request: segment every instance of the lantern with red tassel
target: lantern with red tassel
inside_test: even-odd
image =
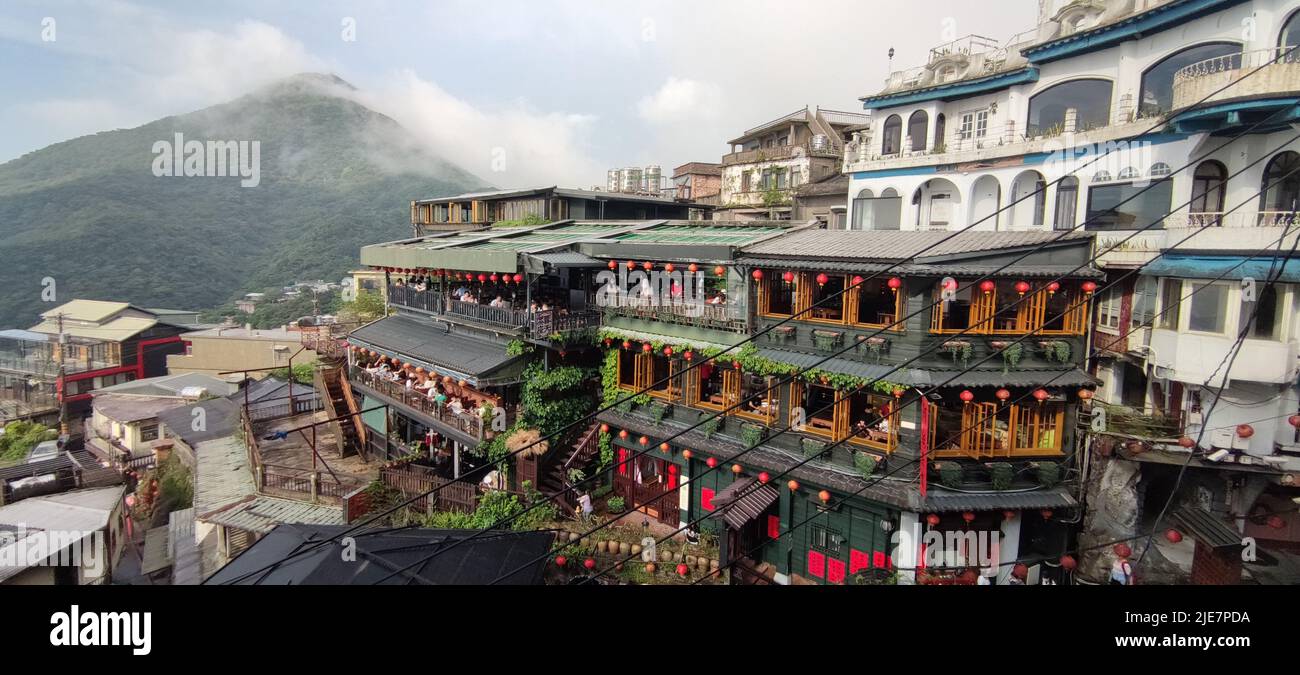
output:
[[[1041,388],[1034,391],[1033,394],[1034,398],[1041,403],[1045,401],[1050,398],[1050,394],[1044,389]]]
[[[770,474],[766,472],[760,472],[758,476],[759,483],[765,484],[770,481]]]
[[[644,270],[648,272],[652,270],[653,268],[653,263],[652,263],[648,261],[644,262],[642,266]]]
[[[645,436],[641,436],[638,440],[639,440],[639,444],[643,446],[647,446],[649,442],[649,438]]]
[[[1023,281],[1017,281],[1014,287],[1018,294],[1022,296],[1030,290],[1030,283]]]
[[[684,458],[689,460],[693,456],[693,452],[689,449],[685,449],[682,452],[683,459]]]
[[[522,283],[524,279],[524,275],[520,273],[516,273],[513,278],[515,283]]]
[[[662,442],[660,446],[661,451],[662,451],[666,453],[670,451],[670,444],[667,442]]]
[[[757,281],[761,281],[763,277],[763,273],[762,270],[757,269],[752,272],[752,277]]]
[[[992,293],[996,289],[996,285],[994,281],[990,280],[985,280],[980,283],[980,289],[983,293],[988,294]]]
[[[631,342],[628,340],[624,340],[622,344],[622,349],[627,350],[631,348]]]
[[[686,578],[689,572],[689,567],[685,563],[681,563],[677,565],[676,570],[678,575],[683,578]]]
[[[562,568],[566,567],[567,563],[567,558],[562,555],[555,557],[555,563],[557,567]]]
[[[693,274],[697,273],[699,269],[698,265],[696,263],[692,263],[688,265],[688,271]]]
[[[887,286],[892,290],[896,292],[901,288],[902,284],[901,278],[897,277],[891,277],[887,282]]]
[[[819,498],[824,504],[829,502],[832,496],[830,492],[826,490],[821,490],[818,494]]]
[[[1172,528],[1165,531],[1165,537],[1170,543],[1175,544],[1180,543],[1183,539],[1182,534],[1177,530]]]
[[[629,437],[629,432],[625,429],[619,431],[618,435],[621,440],[625,440]]]
[[[584,560],[583,566],[588,570],[592,570],[595,568],[596,564],[595,560],[591,558],[588,558]]]
[[[1054,295],[1060,288],[1059,282],[1052,281],[1048,284],[1047,288],[1049,295]]]
[[[717,266],[714,270],[716,276],[721,277],[725,276],[726,272],[726,268],[722,266]]]
[[[718,460],[713,457],[709,457],[706,461],[706,465],[710,468],[716,468],[718,464]]]
[[[968,524],[974,521],[976,517],[976,513],[969,511],[965,511],[962,515],[963,520]]]
[[[616,270],[617,265],[616,261],[612,260],[610,260],[607,264],[608,269],[612,270]]]
[[[610,429],[609,425],[607,424],[601,424],[600,429],[601,433],[603,433],[608,434]]]
[[[1009,399],[1011,395],[1010,391],[1004,388],[999,388],[995,393],[996,398],[1000,400],[1005,402]]]
[[[789,283],[793,282],[795,277],[794,273],[790,271],[787,271],[782,274],[782,278],[784,282]]]
[[[940,515],[932,513],[927,515],[926,520],[930,527],[937,527],[941,520]]]
[[[959,395],[960,400],[964,402],[968,403],[973,401],[975,397],[973,393],[969,390],[963,390]]]
[[[672,274],[675,270],[675,266],[671,263],[667,263],[664,267],[665,272]]]
[[[819,287],[823,286],[829,281],[829,277],[824,273],[817,274],[816,280]]]
[[[793,492],[797,492],[800,486],[797,481],[792,479],[788,481],[787,486],[790,491]]]
[[[1254,435],[1255,431],[1252,425],[1248,424],[1241,424],[1236,427],[1236,434],[1244,439],[1249,439]]]
[[[665,346],[663,350],[663,354],[666,356],[671,357],[673,353],[673,350],[671,346]]]
[[[738,475],[743,472],[743,467],[738,463],[732,465],[731,469],[734,474]]]
[[[635,269],[636,265],[634,261],[629,260],[627,261],[626,262],[626,268],[630,271]]]
[[[1050,509],[1042,509],[1040,512],[1041,517],[1045,520],[1050,520],[1053,515],[1053,511]]]
[[[651,352],[653,348],[651,344],[647,342],[648,343],[643,343],[643,344],[642,348],[643,352],[647,353]]]
[[[1096,290],[1097,286],[1096,282],[1090,281],[1086,281],[1081,284],[1081,288],[1085,294],[1091,294]]]

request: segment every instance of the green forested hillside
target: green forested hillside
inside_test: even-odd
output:
[[[75,297],[130,301],[143,306],[197,309],[216,307],[240,293],[301,279],[337,279],[356,264],[360,245],[409,235],[409,200],[483,188],[484,182],[418,146],[397,123],[339,94],[347,83],[325,75],[299,75],[233,101],[188,114],[161,119],[138,128],[105,132],[56,144],[0,165],[0,328],[31,325],[49,304],[41,301],[42,279],[49,276],[57,282],[58,302]],[[152,171],[154,142],[172,140],[177,131],[187,140],[260,140],[260,185],[242,188],[238,177],[155,177]]]

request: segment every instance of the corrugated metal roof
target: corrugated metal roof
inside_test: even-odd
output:
[[[41,317],[47,319],[56,319],[61,315],[67,320],[94,322],[99,322],[130,307],[130,303],[122,302],[75,299],[57,307],[42,313]]]
[[[121,486],[84,489],[27,498],[0,508],[0,524],[17,526],[22,525],[31,529],[73,531],[94,531],[106,526],[111,514],[120,504],[125,493],[125,487]]]
[[[1050,508],[1063,508],[1077,506],[1079,502],[1064,488],[1057,488],[1018,492],[996,492],[964,493],[954,492],[939,488],[931,487],[924,505],[925,510],[933,512],[1014,510],[1028,510]]]
[[[1059,370],[1016,369],[1000,370],[948,371],[938,370],[924,371],[924,382],[914,382],[915,384],[938,385],[955,377],[952,381],[940,386],[961,387],[1022,387],[1039,386],[1066,387],[1095,385],[1100,381],[1081,370],[1073,369],[1063,372]]]
[[[352,332],[348,338],[351,342],[364,344],[402,359],[426,364],[445,374],[472,380],[482,378],[520,358],[506,355],[506,345],[443,331],[442,327],[404,315],[395,315],[366,325]]]
[[[905,384],[924,383],[926,376],[925,372],[906,368],[898,368],[894,365],[869,363],[836,357],[827,359],[825,355],[820,355],[766,348],[758,348],[758,355],[764,358],[794,366],[802,369],[811,368],[828,372],[870,379],[881,379],[891,382]]]
[[[563,250],[531,254],[527,256],[555,267],[604,267],[607,263],[576,251]]]
[[[779,493],[769,484],[757,484],[757,478],[750,477],[735,481],[714,496],[713,502],[718,509],[712,516],[719,516],[733,529],[740,529],[746,524],[758,518],[773,504],[779,500]]]
[[[1226,548],[1242,546],[1242,535],[1230,527],[1219,517],[1207,511],[1194,507],[1183,507],[1174,512],[1174,519],[1199,541],[1213,548]]]
[[[298,524],[331,525],[341,525],[345,523],[342,509],[338,507],[266,496],[257,496],[208,516],[206,520],[213,523],[261,534],[269,532],[281,523]]]
[[[159,421],[166,425],[169,433],[179,436],[184,442],[192,447],[201,442],[231,435],[239,427],[240,405],[230,399],[218,398],[204,400],[188,405],[168,409],[158,414]],[[203,409],[203,429],[194,430],[194,409]],[[237,398],[241,395],[238,392],[230,396]]]
[[[199,443],[194,448],[196,467],[194,478],[194,506],[198,519],[204,520],[206,515],[252,494],[256,491],[245,444],[234,435]]]

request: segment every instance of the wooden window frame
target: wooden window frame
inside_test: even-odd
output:
[[[801,280],[796,276],[794,295],[791,304],[792,312],[787,314],[772,312],[769,307],[772,294],[768,284],[782,284],[787,283],[775,275],[771,278],[765,278],[756,282],[758,297],[757,307],[761,316],[775,318],[789,318],[799,312],[799,303]]]
[[[669,401],[675,401],[683,398],[683,391],[682,370],[683,360],[651,352],[638,354],[638,358],[645,358],[647,365],[645,366],[647,379],[644,388],[648,388],[655,383],[654,368],[656,358],[663,358],[668,360],[669,379],[666,389],[648,389],[647,393],[653,397]]]
[[[851,288],[846,294],[848,305],[846,316],[847,322],[850,326],[889,330],[895,332],[904,332],[904,324],[900,323],[906,320],[903,314],[903,298],[906,286],[902,286],[898,289],[893,290],[894,298],[894,321],[887,324],[863,322],[859,316],[862,285]]]
[[[889,406],[890,413],[885,417],[888,421],[888,440],[884,443],[860,437],[853,433],[852,424],[852,409],[848,410],[848,416],[846,423],[849,429],[849,443],[866,447],[890,454],[897,448],[900,419],[899,401],[893,397],[867,392],[868,398],[874,402],[878,399],[884,400]],[[847,400],[851,401],[854,392],[848,392]]]
[[[776,422],[780,403],[778,388],[772,385],[772,376],[753,375],[764,379],[764,385],[768,388],[763,398],[767,405],[767,414],[753,413],[746,409],[747,403],[743,403],[733,411],[736,416],[770,425]],[[733,369],[735,386],[735,400],[731,405],[741,402],[742,393],[741,382],[745,374],[743,370],[737,370]]]
[[[845,325],[849,318],[847,302],[849,292],[843,292],[839,295],[840,307],[840,319],[832,319],[816,317],[815,300],[816,276],[820,273],[808,272],[801,272],[798,276],[799,280],[796,313],[807,312],[803,319],[811,322],[828,325]],[[843,278],[844,288],[848,288],[851,279],[846,275],[827,275],[831,278]],[[826,309],[827,305],[820,305],[816,307]]]
[[[936,457],[978,459],[1058,456],[1063,454],[1063,443],[1065,407],[1063,403],[1034,402],[1023,405],[1016,404],[1006,405],[995,403],[973,401],[963,403],[959,445],[956,449],[940,450],[935,446],[938,439],[938,423],[930,425],[929,446]],[[1051,447],[1034,446],[1019,446],[1017,442],[1021,426],[1029,426],[1032,437],[1041,439],[1041,432],[1050,428],[1053,441]],[[1007,426],[1005,439],[998,441],[995,422],[1001,414],[1006,414]]]

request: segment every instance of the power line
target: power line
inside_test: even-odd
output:
[[[1079,267],[1083,267],[1110,250],[1112,250],[1120,245],[1129,238],[1155,225],[1163,220],[1164,216],[1160,218],[1143,228],[1134,232],[1127,237],[1113,244],[1105,251],[1096,255],[1088,261]],[[967,366],[967,367],[955,374],[944,382],[937,385],[932,386],[930,390],[932,392],[946,385],[956,379],[961,375],[971,370],[972,366]],[[580,539],[608,526],[628,515],[629,514],[623,514],[599,526],[580,535]],[[1198,233],[1211,225],[1208,223],[1197,230],[1188,235],[1178,242],[1173,246],[1166,250],[1166,252],[1176,249],[1180,245],[1189,240]],[[782,472],[778,477],[782,476],[796,468],[805,464],[813,459],[812,457],[808,457]],[[1033,335],[1042,329],[1041,325],[1040,327],[1013,341],[1011,344],[1016,344],[1030,338]],[[740,453],[728,459],[728,461],[733,461],[739,457],[761,446],[762,442],[760,443],[745,449]],[[1247,169],[1271,155],[1271,152],[1263,154],[1260,159],[1244,167],[1233,175],[1238,175]],[[688,483],[707,474],[717,468],[715,467],[711,467],[699,475],[693,476],[683,483]],[[847,441],[852,437],[847,437],[832,444],[829,448],[837,447],[839,445]],[[891,373],[909,363],[924,354],[924,351],[922,354],[900,365],[893,370],[890,371]],[[992,358],[995,354],[989,354],[989,355],[980,359],[975,365],[976,365]],[[792,429],[791,427],[786,427],[777,431],[776,435],[780,435]],[[1233,212],[1245,205],[1247,202],[1242,202],[1226,213]],[[1287,142],[1282,144],[1278,149],[1287,145],[1295,140],[1300,139],[1300,135],[1298,135]],[[688,429],[669,437],[668,441],[690,430],[690,427]],[[1071,308],[1067,308],[1058,318],[1064,317],[1066,315],[1072,310],[1073,306]],[[666,496],[672,491],[667,491],[655,497],[655,499]],[[1136,269],[1135,271],[1130,272],[1120,279],[1121,280],[1136,273]],[[1252,196],[1252,199],[1262,193],[1268,188],[1263,188],[1256,195]],[[887,373],[879,378],[874,379],[873,382],[878,381],[890,373]],[[1188,202],[1177,207],[1180,209],[1189,204],[1191,200]],[[1107,288],[1114,286],[1119,280],[1108,285]],[[1014,304],[1019,304],[1019,302],[1023,302],[1026,298],[1022,298]],[[859,391],[868,385],[863,385],[858,388]],[[1071,272],[1077,271],[1080,268],[1075,268],[1075,270],[1071,270]],[[1058,280],[1068,275],[1068,272],[1067,275],[1062,275]],[[925,395],[923,394],[920,398],[923,400]],[[643,454],[647,451],[643,451],[639,454]],[[769,435],[768,440],[773,437]],[[821,410],[824,411],[826,407]],[[909,462],[910,465],[913,462]]]
[[[990,218],[994,218],[1004,211],[1013,207],[1020,202],[1038,195],[1040,191],[1045,191],[1049,185],[1057,183],[1100,160],[1111,152],[1109,147],[1106,151],[1074,170],[1066,173],[1051,183],[1044,183],[1041,187],[1025,195],[1020,199],[1014,200],[985,217],[952,234],[951,236],[945,237],[924,248],[906,259],[892,264],[886,268],[869,276],[856,284],[848,285],[842,290],[814,303],[800,312],[794,313],[790,316],[754,334],[735,344],[724,349],[719,353],[692,364],[676,375],[672,375],[637,392],[626,396],[571,423],[551,434],[503,456],[491,462],[491,464],[497,464],[513,457],[544,441],[548,441],[559,436],[609,410],[652,390],[658,384],[670,381],[675,377],[679,377],[693,368],[698,367],[726,353],[756,340],[760,337],[812,310],[814,306],[839,297],[850,290],[878,277],[904,263],[964,233]],[[436,493],[445,487],[448,483],[436,487],[426,492],[403,501],[377,514],[339,534],[315,544],[303,550],[293,553],[288,557],[294,557],[331,543],[340,538],[361,529],[401,508]],[[1219,93],[1249,77],[1271,63],[1270,61],[1245,74],[1241,77],[1226,84],[1192,105],[1203,103]],[[1021,258],[1022,259],[1032,253],[1043,248],[1049,244],[1062,239],[1081,225],[1062,232],[1056,239],[1044,242]],[[1263,120],[1251,126],[1245,131],[1216,148],[1213,152],[1240,138],[1263,123]],[[1147,130],[1129,137],[1130,139],[1139,138],[1164,126],[1164,122],[1159,122]],[[900,321],[880,329],[872,335],[877,335],[885,330],[892,328],[902,322]],[[1120,202],[1120,204],[1126,203],[1150,187],[1140,191],[1134,195]],[[257,572],[253,571],[232,581],[233,583]],[[717,417],[725,414],[731,410],[727,409],[712,417]],[[832,357],[828,357],[814,365],[819,365]],[[1274,112],[1268,116],[1269,118],[1278,113]],[[1274,59],[1281,58],[1286,54],[1282,54]],[[985,279],[988,274],[976,280]],[[458,544],[463,542],[468,540],[460,540]],[[555,499],[553,495],[548,500]],[[274,566],[279,562],[270,564]],[[907,317],[915,316],[915,313]],[[1180,171],[1187,167],[1183,166]],[[938,302],[930,304],[932,306]]]

